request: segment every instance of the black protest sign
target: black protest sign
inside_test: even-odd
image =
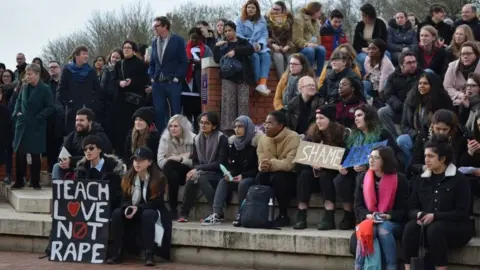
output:
[[[53,207],[52,228],[50,240],[51,251],[50,256],[50,260],[65,262],[76,262],[103,263],[105,259],[109,233],[110,203],[109,185],[107,181],[87,180],[53,180]]]

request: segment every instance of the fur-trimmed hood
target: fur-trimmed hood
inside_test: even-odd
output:
[[[118,157],[112,154],[105,154],[103,158],[105,161],[104,168],[113,168],[113,173],[121,177],[123,176],[127,169],[127,168],[123,161]],[[86,170],[90,165],[87,160],[85,156],[79,161],[77,162],[77,166],[76,170]]]
[[[456,175],[457,170],[456,166],[452,163],[450,163],[447,167],[444,174],[445,174],[445,177],[452,177]],[[422,173],[421,177],[423,178],[427,178],[431,177],[432,173],[432,171],[427,169],[424,173]]]
[[[260,138],[263,134],[260,132],[255,132],[255,135],[252,140],[250,145],[256,148],[258,144],[258,142]],[[232,145],[237,137],[236,135],[233,135],[228,138],[229,145]]]

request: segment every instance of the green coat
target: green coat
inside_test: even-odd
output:
[[[23,87],[16,101],[13,117],[15,124],[15,136],[13,146],[16,153],[20,148],[23,153],[40,154],[46,152],[46,139],[47,119],[55,110],[53,96],[50,87],[42,82],[39,82],[36,87],[29,85]],[[17,116],[21,111],[22,115]]]

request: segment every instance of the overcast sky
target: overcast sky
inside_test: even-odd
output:
[[[0,9],[0,17],[3,23],[2,32],[0,43],[0,62],[5,63],[8,69],[15,70],[16,63],[15,57],[18,52],[24,52],[29,63],[35,57],[40,56],[42,48],[46,44],[49,39],[53,39],[83,28],[93,11],[97,10],[101,11],[106,10],[110,10],[141,1],[145,1],[149,3],[153,9],[153,13],[157,16],[164,15],[175,7],[184,3],[188,2],[188,0],[83,0],[79,1],[63,0],[18,0],[12,1],[4,0],[0,0],[1,4]],[[192,0],[197,3],[208,4],[220,4],[229,0]]]

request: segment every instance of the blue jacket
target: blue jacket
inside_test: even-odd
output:
[[[236,28],[236,32],[237,36],[248,40],[252,45],[257,43],[261,45],[261,49],[260,53],[270,52],[270,50],[267,45],[268,45],[268,34],[267,23],[264,17],[261,17],[258,21],[254,23],[249,20],[242,21],[240,17],[235,20]]]
[[[388,45],[387,50],[392,53],[397,52],[401,52],[404,47],[409,47],[417,43],[417,34],[412,27],[410,22],[408,20],[403,27],[396,24],[395,19],[389,21],[388,35],[388,39],[387,43]]]
[[[162,64],[160,61],[157,52],[157,37],[154,38],[152,44],[152,50],[151,57],[148,74],[153,79],[158,76],[163,72],[163,75],[169,77],[174,77],[181,81],[185,79],[188,64],[186,52],[185,47],[185,42],[183,38],[173,33],[170,38],[164,51]]]

